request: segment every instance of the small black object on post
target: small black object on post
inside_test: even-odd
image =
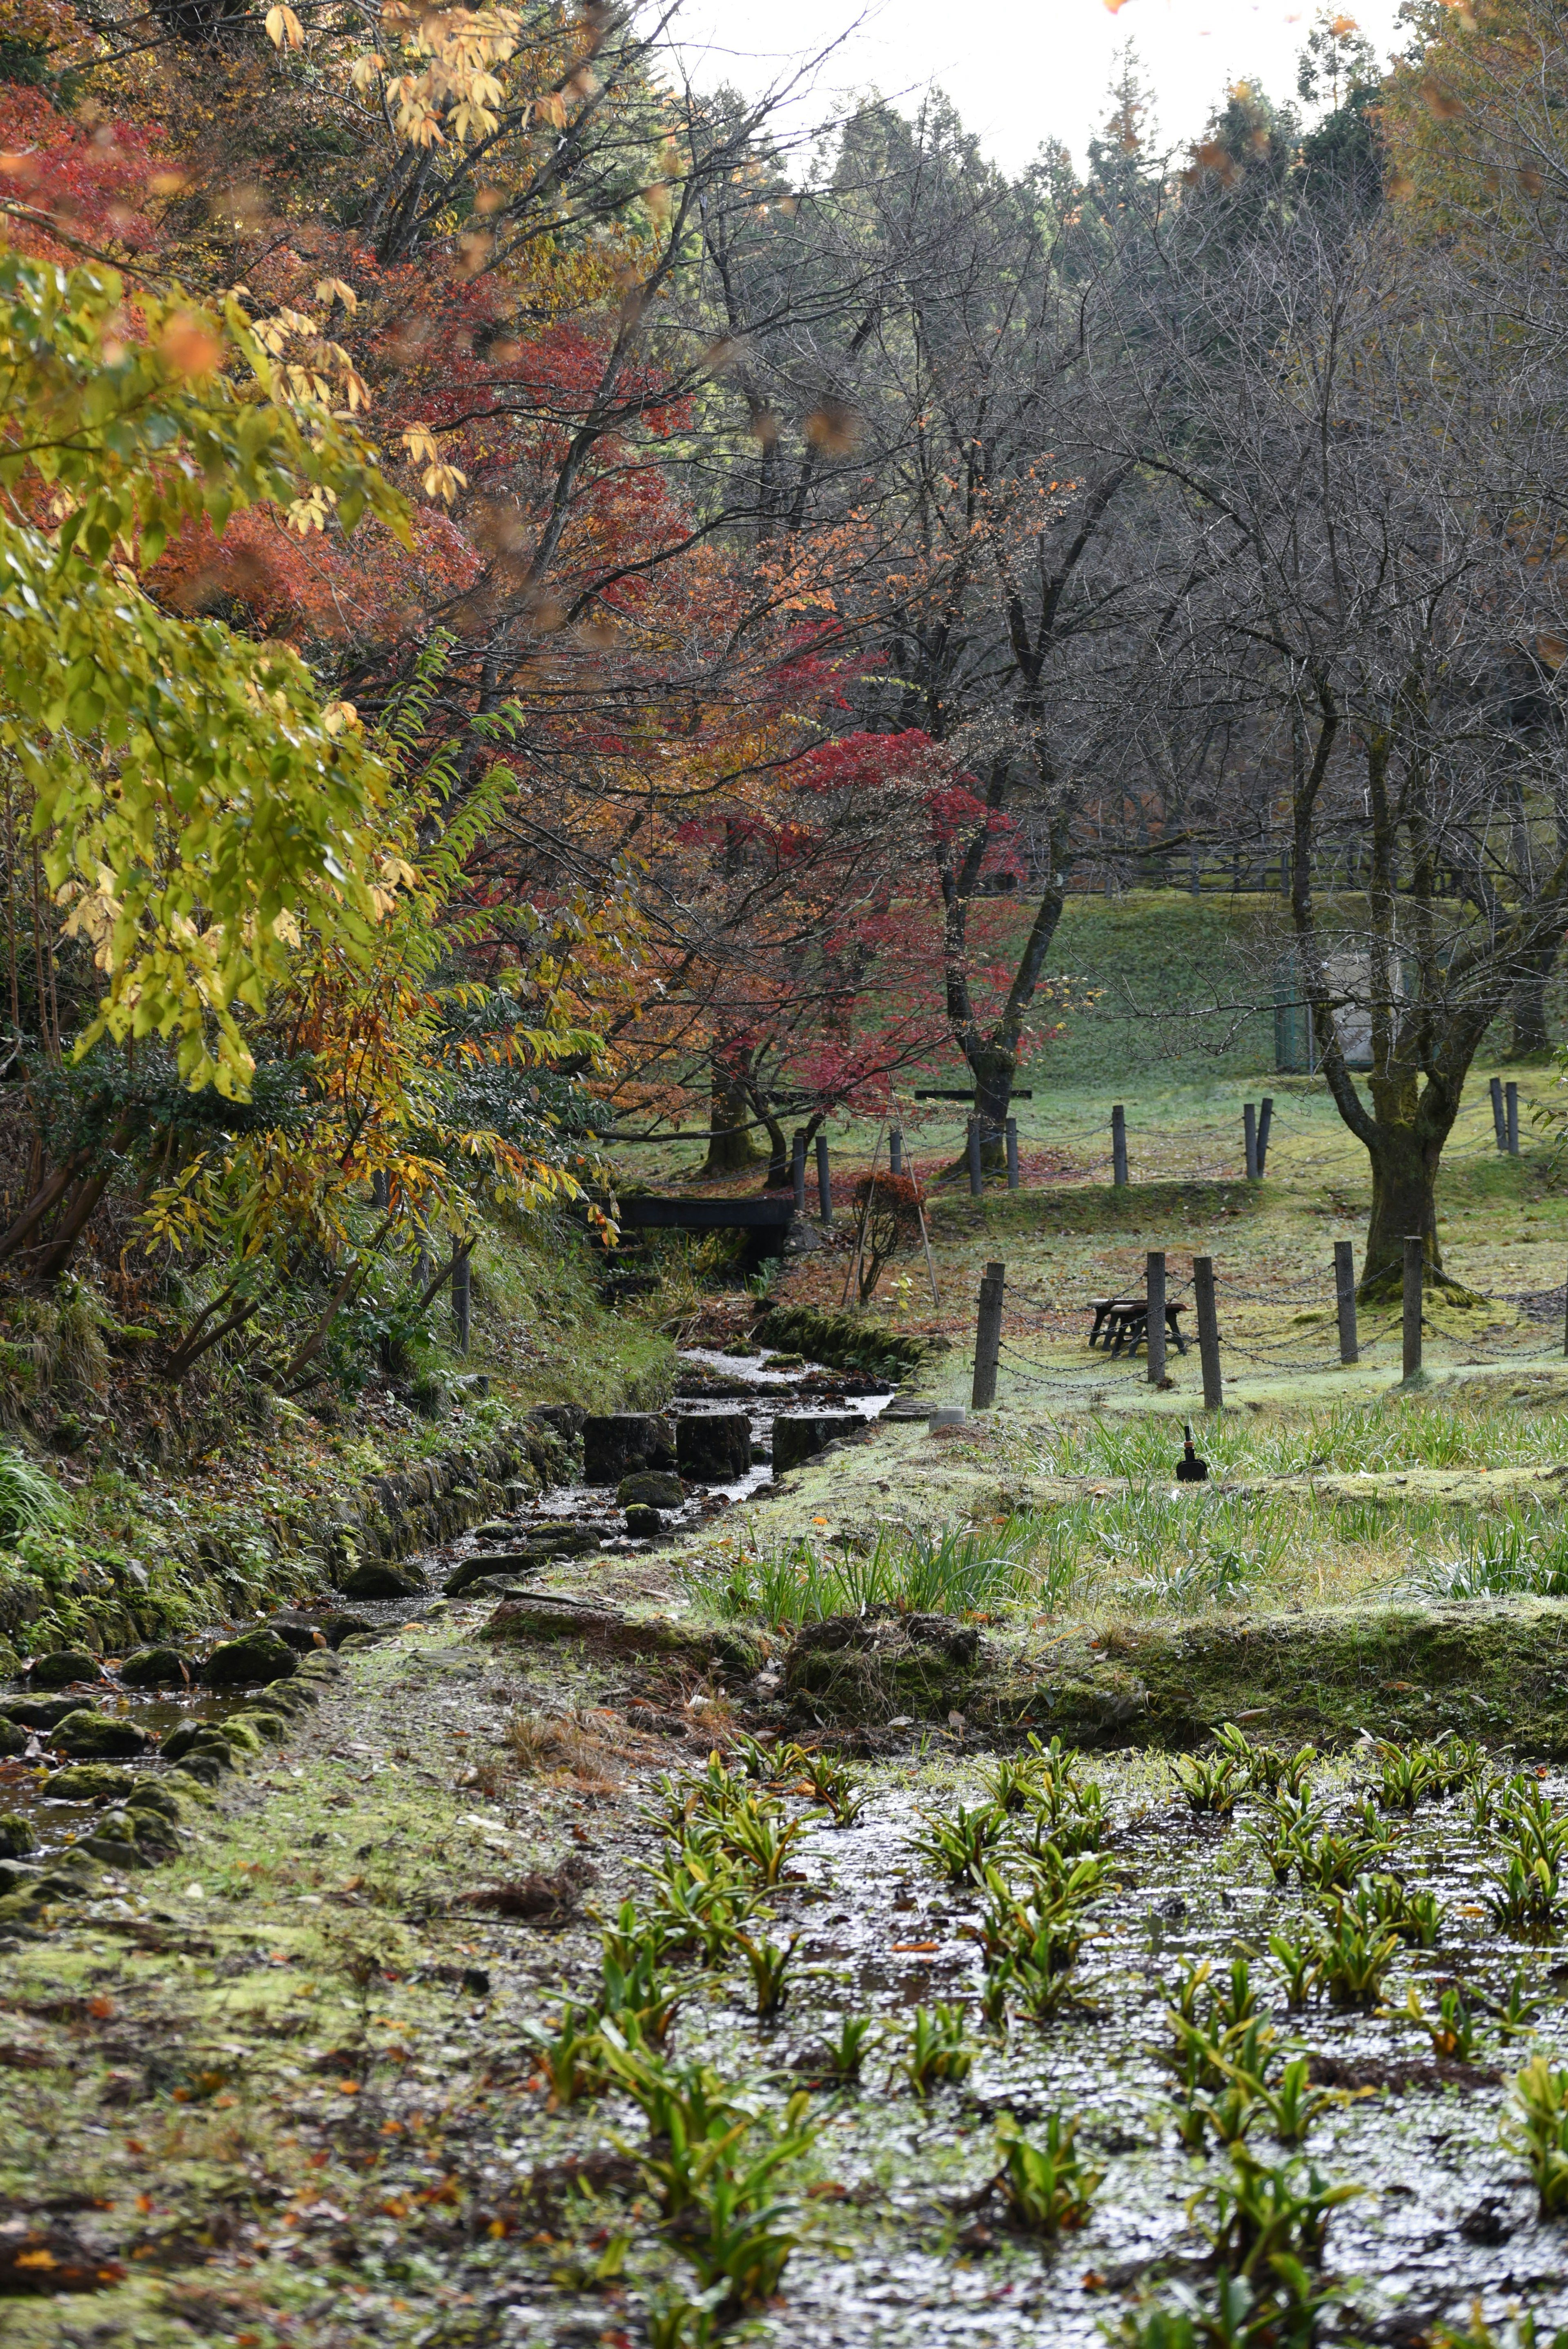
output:
[[[1187,1423],[1184,1427],[1184,1449],[1182,1457],[1177,1464],[1175,1472],[1177,1480],[1181,1483],[1200,1483],[1207,1480],[1209,1470],[1208,1462],[1195,1454],[1191,1427]]]

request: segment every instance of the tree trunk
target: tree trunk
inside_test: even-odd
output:
[[[1404,1241],[1418,1234],[1424,1242],[1426,1286],[1446,1285],[1437,1232],[1435,1187],[1443,1136],[1425,1143],[1411,1128],[1380,1126],[1367,1145],[1373,1176],[1373,1198],[1362,1277],[1357,1294],[1363,1302],[1397,1295],[1402,1284]]]
[[[981,1122],[983,1167],[993,1172],[1005,1165],[1005,1131],[1017,1071],[1017,1051],[1006,1045],[991,1040],[973,1047],[967,1056],[975,1088],[975,1112]]]
[[[748,1128],[749,1104],[743,1077],[721,1066],[716,1059],[712,1066],[711,1091],[710,1139],[702,1174],[711,1175],[744,1173],[757,1164],[763,1154],[753,1146]]]

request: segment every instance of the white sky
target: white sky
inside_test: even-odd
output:
[[[1024,166],[1046,139],[1060,139],[1082,161],[1088,140],[1103,121],[1115,55],[1130,40],[1156,108],[1158,143],[1173,146],[1196,135],[1224,88],[1240,78],[1255,81],[1279,100],[1294,98],[1297,57],[1317,9],[1317,0],[1123,0],[1114,16],[1102,0],[684,0],[674,28],[692,81],[699,88],[728,83],[758,93],[800,59],[847,36],[820,73],[813,108],[794,110],[798,123],[817,119],[829,97],[876,88],[908,112],[930,84],[944,88],[992,160],[1009,171]],[[1346,1],[1381,59],[1394,47],[1398,0]]]

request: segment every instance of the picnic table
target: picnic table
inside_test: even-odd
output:
[[[1088,1343],[1092,1350],[1098,1343],[1115,1358],[1126,1350],[1130,1356],[1146,1342],[1149,1299],[1112,1297],[1089,1300],[1094,1319]],[[1165,1312],[1166,1326],[1181,1355],[1188,1350],[1180,1327],[1181,1303],[1166,1302]]]

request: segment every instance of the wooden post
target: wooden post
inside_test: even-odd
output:
[[[1255,1106],[1249,1102],[1243,1109],[1244,1172],[1246,1180],[1253,1181],[1259,1179],[1256,1115]]]
[[[1007,1187],[1011,1190],[1020,1189],[1017,1124],[1016,1119],[1006,1120],[1005,1130],[1006,1156]]]
[[[1495,1076],[1490,1080],[1490,1092],[1493,1114],[1496,1146],[1500,1153],[1506,1152],[1507,1143],[1504,1105],[1501,1081]]]
[[[1127,1187],[1129,1180],[1125,1113],[1124,1105],[1118,1103],[1112,1107],[1112,1131],[1113,1182],[1117,1187]]]
[[[967,1151],[970,1195],[976,1197],[983,1195],[984,1186],[980,1118],[976,1114],[969,1119],[967,1133]]]
[[[1222,1405],[1222,1383],[1220,1361],[1213,1261],[1209,1256],[1200,1256],[1193,1258],[1194,1299],[1205,1410],[1217,1410]]]
[[[1424,1243],[1419,1236],[1408,1236],[1404,1244],[1402,1307],[1403,1310],[1403,1378],[1407,1381],[1420,1378],[1422,1367],[1422,1312],[1424,1262]]]
[[[820,1221],[825,1225],[832,1222],[832,1209],[829,1162],[829,1144],[826,1137],[819,1135],[815,1144],[820,1212]]]
[[[1146,1290],[1148,1309],[1145,1339],[1148,1382],[1152,1386],[1161,1387],[1166,1376],[1166,1260],[1165,1251],[1152,1250],[1148,1252],[1146,1261]]]
[[[1257,1135],[1256,1151],[1258,1176],[1263,1179],[1265,1170],[1267,1151],[1271,1130],[1274,1103],[1272,1097],[1264,1096],[1261,1100]]]
[[[1518,1085],[1511,1080],[1505,1086],[1506,1144],[1508,1154],[1519,1156]]]
[[[1334,1261],[1341,1365],[1349,1366],[1358,1362],[1358,1340],[1353,1244],[1348,1241],[1335,1242]]]
[[[895,1177],[903,1177],[903,1140],[902,1130],[895,1126],[889,1135],[890,1173]]]
[[[798,1132],[793,1138],[791,1173],[795,1213],[803,1215],[806,1207],[806,1184],[807,1142],[804,1133]]]
[[[471,1296],[469,1254],[466,1248],[459,1256],[453,1267],[451,1277],[451,1292],[457,1350],[465,1356],[469,1351]]]
[[[1005,1263],[988,1262],[980,1285],[971,1407],[979,1411],[995,1403],[999,1359],[1005,1289]]]

